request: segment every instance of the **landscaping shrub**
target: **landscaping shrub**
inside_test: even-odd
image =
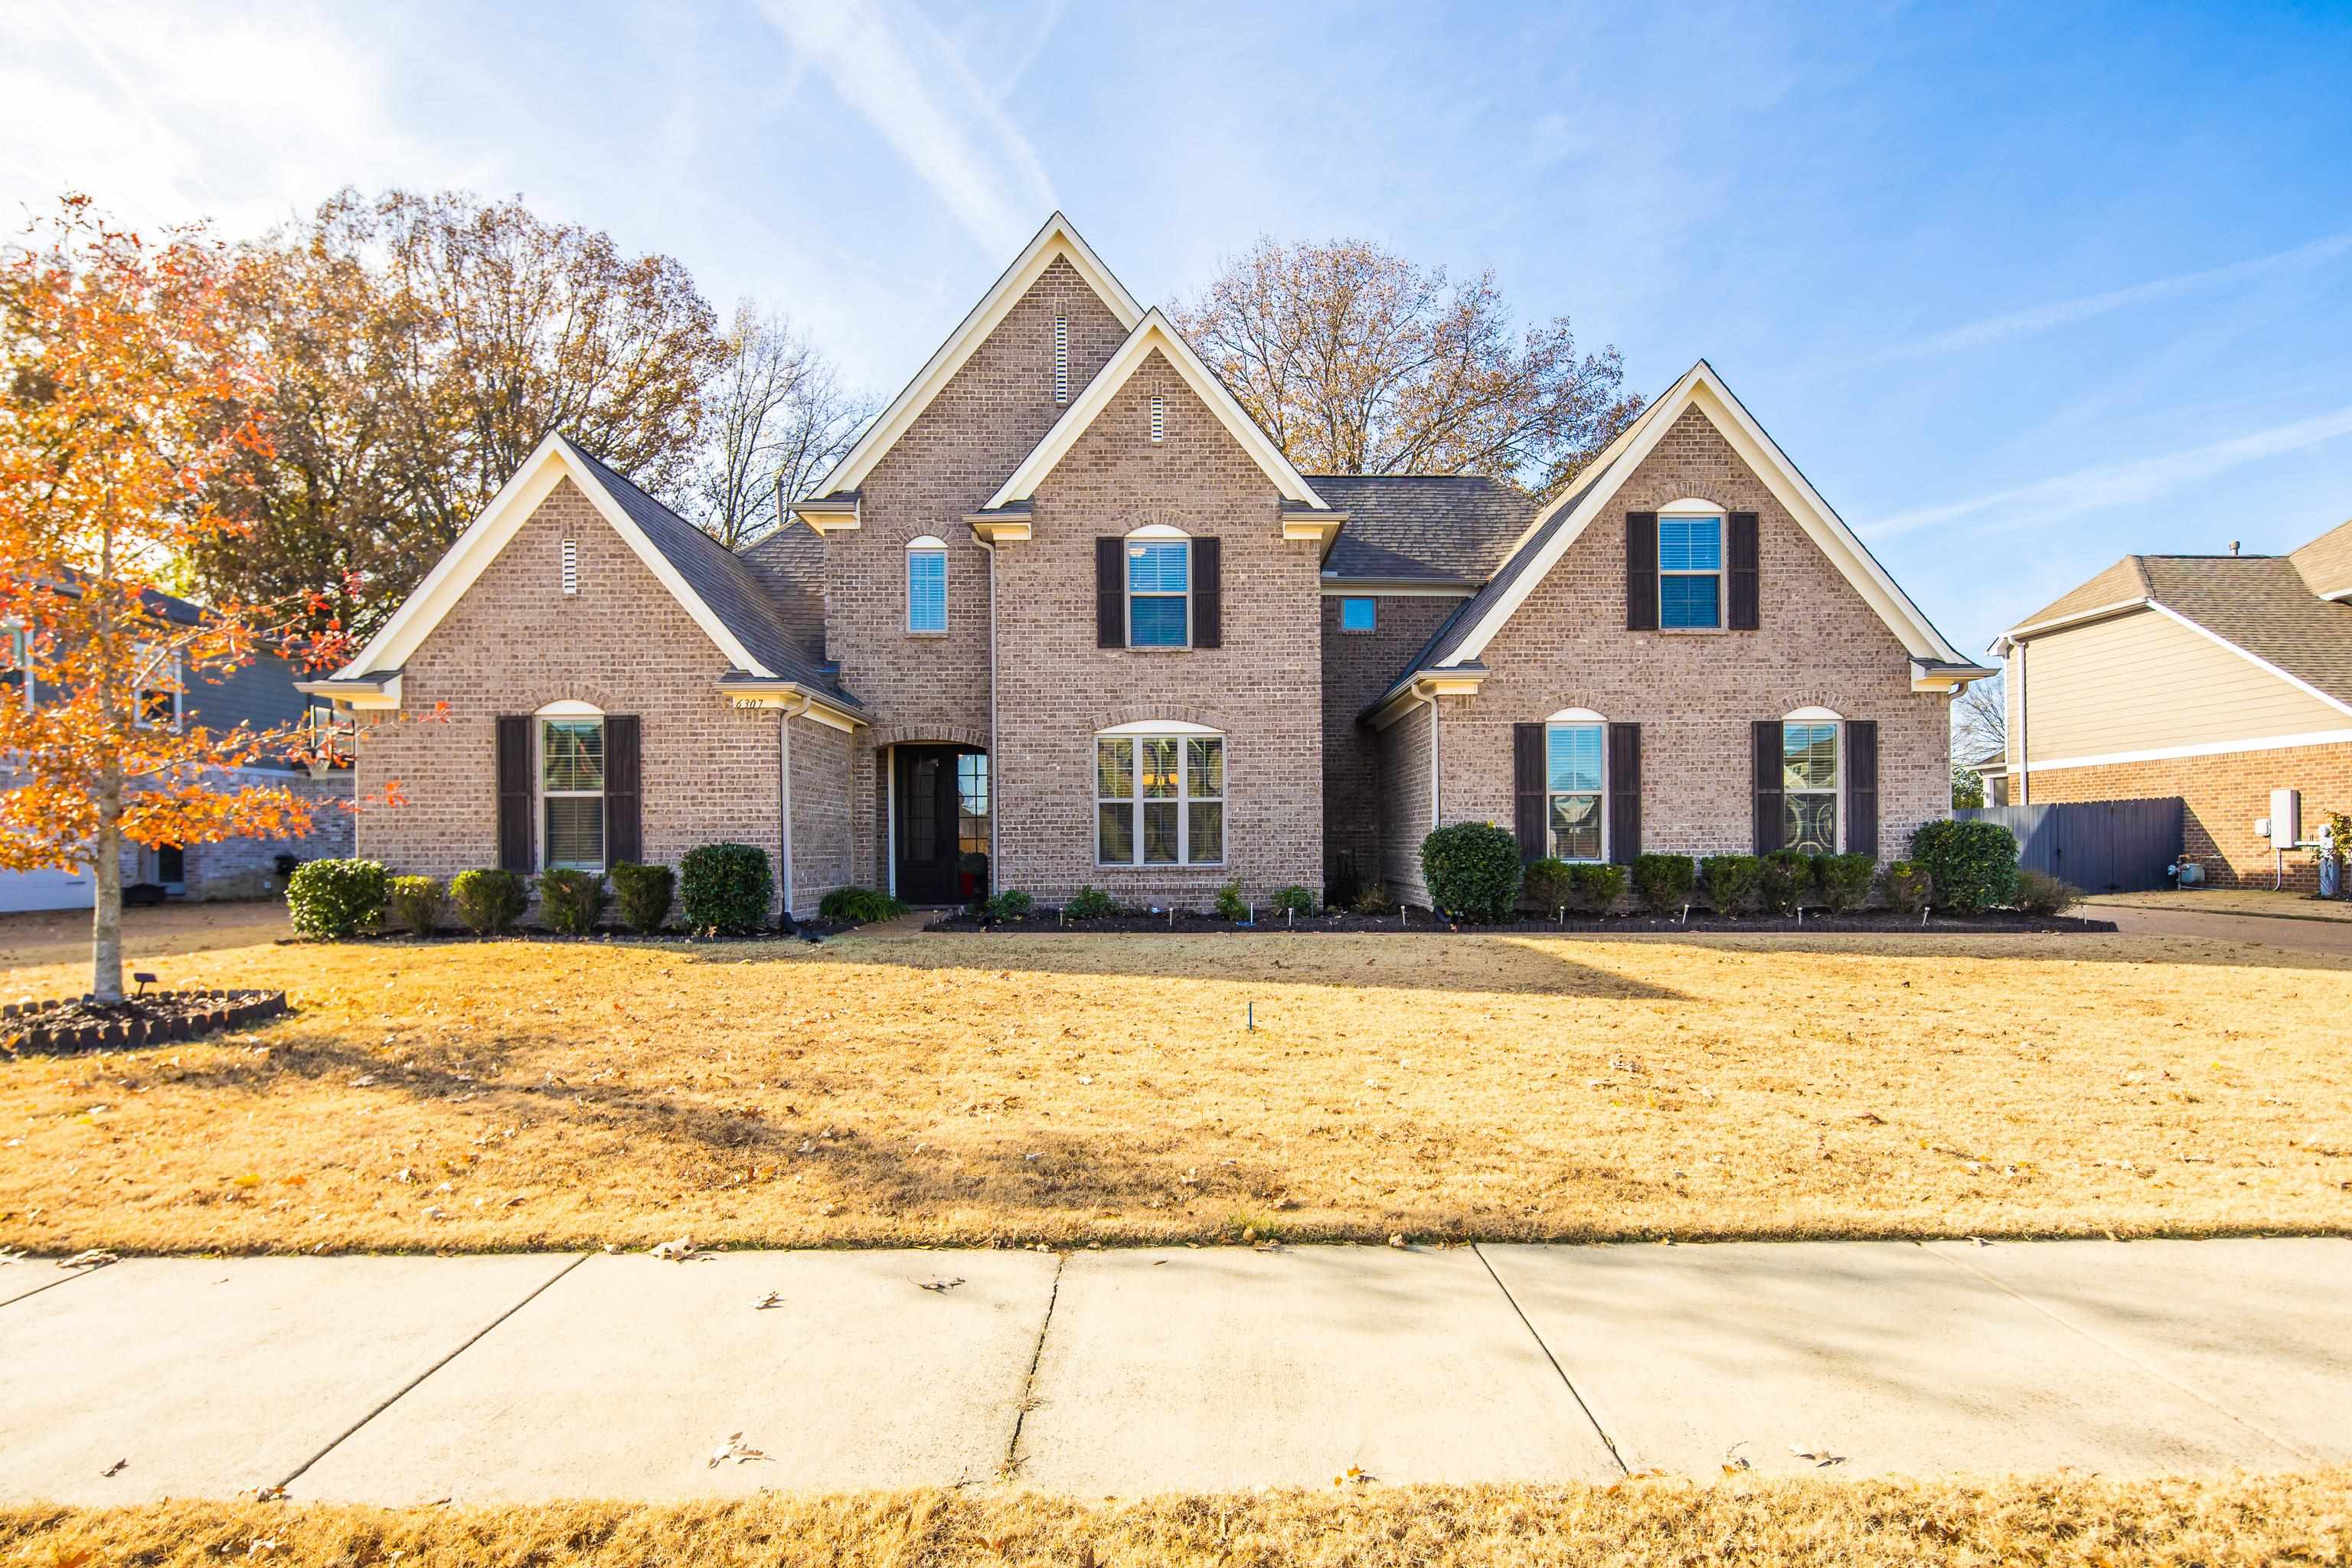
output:
[[[667,920],[675,897],[676,875],[669,867],[623,862],[615,864],[611,870],[619,920],[629,931],[642,935],[658,931]]]
[[[422,936],[434,935],[442,922],[447,909],[447,893],[441,881],[428,876],[415,875],[392,878],[389,886],[389,907],[394,920],[410,932]]]
[[[1763,862],[1753,855],[1722,855],[1704,858],[1698,868],[1710,902],[1718,917],[1734,918],[1745,910],[1756,897],[1762,877]]]
[[[2021,868],[2016,875],[2015,906],[2024,913],[2040,917],[2053,917],[2063,914],[2080,903],[2084,896],[2083,890],[2062,879],[2032,869]]]
[[[1570,868],[1570,894],[1567,907],[1580,914],[1596,916],[1606,914],[1613,909],[1623,893],[1626,883],[1626,868],[1616,864],[1577,864]]]
[[[471,869],[459,874],[449,883],[449,896],[461,922],[478,935],[505,934],[511,931],[528,907],[528,894],[523,879],[515,873],[500,869]]]
[[[1835,913],[1850,913],[1860,910],[1867,903],[1877,867],[1874,857],[1867,854],[1822,854],[1812,858],[1814,879],[1823,902]]]
[[[988,900],[985,906],[987,912],[1000,920],[1016,920],[1028,916],[1034,908],[1034,900],[1030,893],[1014,889],[1008,889],[998,893]]]
[[[732,842],[700,847],[688,852],[681,861],[680,895],[687,925],[693,931],[730,935],[751,934],[764,928],[774,886],[768,852],[758,847]]]
[[[562,935],[584,936],[593,934],[607,900],[607,888],[602,872],[575,868],[554,868],[541,874],[538,887],[543,922],[552,931]]]
[[[1517,841],[1510,832],[1486,823],[1457,823],[1434,829],[1423,838],[1420,854],[1424,878],[1438,912],[1477,922],[1508,920],[1517,896],[1522,868]]]
[[[1811,857],[1801,851],[1781,848],[1761,857],[1758,891],[1759,905],[1768,914],[1785,917],[1797,913],[1814,880]]]
[[[1913,861],[1898,860],[1888,864],[1885,877],[1885,889],[1888,905],[1900,914],[1916,915],[1926,908],[1935,890],[1932,877],[1926,868]]]
[[[890,920],[908,913],[909,906],[891,894],[879,890],[853,886],[835,889],[825,894],[820,901],[819,914],[824,920],[855,923],[870,923]]]
[[[1313,890],[1304,886],[1293,885],[1277,889],[1273,896],[1272,904],[1276,912],[1312,916],[1317,910],[1317,899]]]
[[[1352,901],[1350,907],[1357,914],[1371,917],[1380,917],[1395,911],[1397,906],[1381,885],[1366,887]]]
[[[1228,880],[1218,888],[1213,897],[1213,911],[1219,918],[1231,921],[1242,921],[1249,917],[1249,909],[1242,891],[1240,881],[1236,879]]]
[[[1654,915],[1672,914],[1688,902],[1695,884],[1696,864],[1690,856],[1656,853],[1638,855],[1633,866],[1633,880],[1637,899]]]
[[[1995,822],[1941,820],[1924,824],[1910,836],[1910,859],[1926,869],[1933,885],[1935,902],[1944,909],[1972,911],[2012,903],[2016,896],[2018,846],[2010,829]]]
[[[328,940],[344,940],[380,921],[388,898],[389,879],[386,868],[381,862],[355,858],[314,860],[299,866],[289,879],[287,896],[290,922],[299,935]]]
[[[1549,915],[1570,905],[1574,898],[1573,871],[1569,864],[1556,858],[1545,857],[1528,862],[1522,873],[1522,900],[1541,913]]]
[[[1117,903],[1108,893],[1088,884],[1080,888],[1064,906],[1063,913],[1067,920],[1087,921],[1108,918],[1117,913]]]

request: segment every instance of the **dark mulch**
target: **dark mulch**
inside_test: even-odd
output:
[[[288,1010],[285,992],[256,990],[161,991],[107,1004],[89,998],[8,1005],[0,1008],[0,1045],[9,1051],[34,1054],[60,1054],[83,1050],[118,1048],[191,1039],[219,1030],[265,1021]]]
[[[642,935],[616,927],[604,927],[587,937],[567,936],[537,927],[522,927],[503,935],[479,935],[460,928],[446,928],[423,934],[404,930],[382,930],[360,932],[342,940],[352,942],[394,942],[408,943],[475,943],[499,942],[525,942],[567,943],[653,942],[688,946],[775,942],[792,937],[773,930],[740,935],[699,935],[671,929]],[[795,936],[819,940],[856,929],[860,922],[815,920],[796,921]],[[293,936],[276,939],[276,945],[310,945],[324,939]]]
[[[1807,913],[1802,919],[1755,916],[1724,920],[1705,910],[1693,909],[1687,920],[1637,914],[1484,924],[1448,921],[1422,908],[1375,917],[1343,911],[1292,918],[1264,911],[1255,927],[1198,911],[1164,911],[1155,914],[1125,913],[1097,920],[1063,922],[1057,910],[1041,910],[1017,920],[997,921],[960,912],[932,921],[925,930],[943,932],[1197,934],[1279,932],[1596,935],[1729,933],[2002,934],[2041,932],[2115,932],[2114,921],[2067,916],[2035,917],[2000,910],[1970,916],[1931,915],[1926,921],[1881,909],[1841,915]]]

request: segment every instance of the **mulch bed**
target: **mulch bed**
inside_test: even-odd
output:
[[[63,1054],[84,1050],[129,1047],[195,1038],[220,1030],[261,1022],[288,1011],[284,991],[246,990],[193,990],[153,993],[105,1004],[85,996],[75,1000],[12,1004],[0,1007],[0,1047],[17,1054]]]
[[[795,937],[820,940],[858,928],[859,921],[797,921],[795,933],[788,934],[773,930],[740,935],[703,936],[674,929],[642,935],[618,927],[603,927],[588,937],[567,936],[539,927],[521,927],[502,935],[479,935],[462,928],[445,928],[425,934],[400,929],[362,931],[340,941],[352,942],[476,943],[503,942],[572,943],[654,942],[694,946],[789,941]],[[300,936],[276,938],[276,945],[308,946],[328,940]]]
[[[1344,911],[1291,918],[1264,910],[1255,927],[1195,911],[1129,914],[1064,923],[1055,910],[1042,910],[1016,920],[991,920],[964,913],[944,916],[925,926],[927,931],[1006,934],[1116,933],[1244,934],[1255,933],[1618,935],[1622,934],[2000,934],[2046,932],[2115,932],[2114,921],[2068,916],[2038,917],[2000,910],[1969,916],[1931,915],[1926,921],[1883,909],[1840,915],[1809,913],[1799,919],[1755,916],[1726,920],[1695,908],[1686,920],[1635,914],[1477,924],[1447,921],[1423,908],[1375,917]]]

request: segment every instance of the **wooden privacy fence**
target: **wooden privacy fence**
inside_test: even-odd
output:
[[[2164,868],[2182,851],[2184,804],[2179,796],[2126,800],[1961,808],[1953,810],[1955,819],[1994,822],[2009,827],[2020,844],[2021,867],[2049,873],[2091,893],[2158,889],[2168,886]]]

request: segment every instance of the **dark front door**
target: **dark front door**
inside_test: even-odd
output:
[[[973,814],[969,808],[970,782],[976,768],[984,780],[985,755],[962,747],[941,745],[902,745],[895,748],[896,858],[897,895],[914,905],[960,903],[970,896],[960,866]],[[984,837],[976,850],[986,854]]]

